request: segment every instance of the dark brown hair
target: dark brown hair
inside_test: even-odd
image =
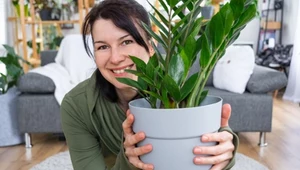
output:
[[[88,37],[87,35],[92,33],[93,26],[96,20],[101,19],[106,19],[110,20],[119,28],[129,33],[135,40],[139,45],[145,48],[148,53],[149,49],[147,43],[146,43],[135,25],[137,24],[144,30],[146,38],[150,40],[150,35],[146,32],[141,24],[142,22],[146,24],[150,27],[150,22],[148,14],[146,10],[138,3],[134,0],[105,0],[94,6],[91,10],[87,15],[83,24],[82,31],[84,46],[87,53],[90,57],[94,57],[92,52],[88,44]],[[97,86],[100,88],[100,93],[104,95],[108,99],[113,102],[118,102],[118,97],[115,90],[115,87],[110,83],[101,75],[100,71],[96,71],[97,76],[96,81]]]

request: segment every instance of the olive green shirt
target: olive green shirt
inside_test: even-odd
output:
[[[98,87],[96,87],[96,76],[94,73],[92,77],[81,83],[69,92],[64,98],[61,105],[61,112],[62,126],[67,142],[69,149],[74,170],[104,170],[108,169],[115,170],[132,170],[137,169],[128,160],[124,152],[123,145],[123,136],[122,123],[126,117],[124,113],[117,103],[110,102],[103,97],[100,93]],[[236,149],[238,144],[238,139],[235,133],[233,142]],[[230,169],[234,164],[234,158],[232,160],[225,169]],[[231,128],[220,128],[221,131],[225,130],[232,133]],[[234,152],[235,155],[236,150]]]

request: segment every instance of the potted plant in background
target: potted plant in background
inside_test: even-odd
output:
[[[12,3],[16,12],[17,16],[20,17],[20,9],[19,0],[12,0]],[[24,7],[24,13],[25,17],[31,16],[30,15],[29,8],[29,4],[28,6],[29,2],[26,0],[24,0],[24,4],[25,2]]]
[[[35,0],[33,5],[36,11],[38,12],[41,19],[42,20],[60,20],[60,16],[61,10],[59,8],[57,3],[53,0]]]
[[[204,88],[210,74],[216,63],[224,54],[227,47],[237,39],[241,31],[246,25],[250,21],[257,15],[257,0],[232,0],[226,4],[207,22],[203,22],[203,18],[197,17],[201,11],[201,0],[187,0],[180,4],[180,0],[159,0],[160,4],[168,14],[166,18],[162,14],[150,4],[159,18],[155,18],[151,13],[150,18],[159,28],[159,34],[154,33],[147,25],[143,24],[148,33],[163,47],[166,53],[160,52],[154,44],[155,54],[151,57],[147,63],[134,56],[130,56],[136,66],[137,70],[125,70],[128,72],[138,76],[137,81],[127,78],[118,78],[119,81],[135,88],[143,98],[134,100],[129,103],[129,108],[135,119],[133,126],[133,132],[143,131],[146,135],[145,140],[138,144],[139,146],[149,143],[154,147],[151,153],[141,156],[141,160],[146,163],[152,163],[156,169],[186,169],[190,170],[209,169],[212,165],[204,165],[198,166],[193,163],[194,156],[192,152],[193,147],[199,145],[204,145],[200,140],[200,136],[205,133],[215,132],[219,129],[221,120],[221,111],[222,99],[218,97],[207,96],[208,92]],[[200,64],[200,71],[190,76],[189,71],[193,64]],[[181,20],[173,24],[172,19],[178,16]],[[195,63],[197,56],[200,56],[200,63]],[[185,7],[189,10],[184,14],[182,12]],[[215,143],[211,143],[208,145],[215,145]]]
[[[6,69],[4,73],[0,73],[0,101],[1,105],[0,114],[1,119],[0,120],[0,146],[6,146],[18,144],[24,142],[23,136],[20,133],[18,127],[18,123],[16,109],[16,98],[19,93],[16,87],[15,87],[20,76],[24,74],[23,69],[20,63],[20,61],[26,64],[31,65],[18,55],[15,52],[13,48],[7,45],[3,45],[6,51],[4,54],[0,56],[0,63],[4,64]]]
[[[201,9],[201,14],[204,20],[205,19],[209,19],[213,16],[214,12],[214,7],[211,3],[211,0],[206,0],[205,4]]]

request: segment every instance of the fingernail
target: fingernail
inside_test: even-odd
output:
[[[197,157],[195,159],[196,164],[197,163],[201,163],[201,158]]]
[[[203,141],[207,141],[208,139],[208,137],[207,136],[203,136],[202,139]]]
[[[195,150],[193,150],[197,153],[195,154],[200,154],[202,152],[201,148],[195,148]]]
[[[139,136],[140,138],[144,138],[144,134],[142,133],[140,133]]]

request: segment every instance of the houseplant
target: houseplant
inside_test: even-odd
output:
[[[201,14],[204,20],[205,19],[209,19],[213,16],[214,10],[214,6],[211,5],[211,0],[207,0],[205,3],[205,7],[204,5],[201,9]]]
[[[13,5],[15,10],[18,17],[20,17],[20,9],[19,0],[13,0],[11,1]],[[30,15],[29,8],[29,1],[25,0],[24,1],[24,13],[25,17],[28,17]]]
[[[61,11],[59,8],[57,3],[53,0],[35,0],[33,5],[36,11],[39,13],[41,20],[58,20],[60,19],[60,15]]]
[[[6,51],[6,55],[0,56],[0,61],[5,65],[6,69],[6,73],[0,73],[0,101],[1,105],[0,114],[1,119],[0,120],[0,146],[5,146],[18,144],[23,142],[24,140],[19,132],[17,120],[16,103],[16,98],[19,93],[15,86],[17,83],[19,77],[24,73],[20,61],[25,62],[23,63],[29,64],[29,63],[16,54],[13,48],[7,45],[3,45]]]
[[[205,133],[213,132],[217,131],[220,125],[222,100],[217,97],[207,96],[208,91],[204,90],[204,87],[212,70],[216,63],[224,54],[227,47],[237,39],[241,31],[246,25],[250,21],[257,15],[257,0],[232,0],[221,8],[219,12],[212,17],[208,22],[203,22],[203,18],[197,17],[201,10],[201,0],[187,0],[180,4],[180,0],[159,0],[160,4],[168,14],[166,17],[152,6],[159,18],[155,18],[155,16],[150,14],[150,18],[159,28],[159,34],[154,33],[145,23],[143,26],[147,31],[166,51],[165,55],[160,52],[154,44],[155,54],[151,57],[147,63],[134,56],[130,56],[136,66],[137,70],[125,70],[139,77],[137,81],[126,78],[118,78],[119,81],[135,88],[143,98],[135,100],[129,103],[131,113],[134,114],[135,120],[133,127],[133,132],[144,131],[146,135],[146,139],[138,145],[150,142],[153,146],[153,150],[151,153],[141,156],[142,161],[148,163],[153,163],[156,169],[209,169],[211,165],[199,167],[193,164],[192,160],[194,156],[192,152],[192,147],[198,145],[204,145],[200,141],[200,136]],[[200,63],[195,63],[200,65],[200,71],[190,76],[189,71],[196,60],[198,54]],[[179,17],[180,21],[173,24],[173,17]],[[190,11],[184,14],[182,12],[186,8]]]

